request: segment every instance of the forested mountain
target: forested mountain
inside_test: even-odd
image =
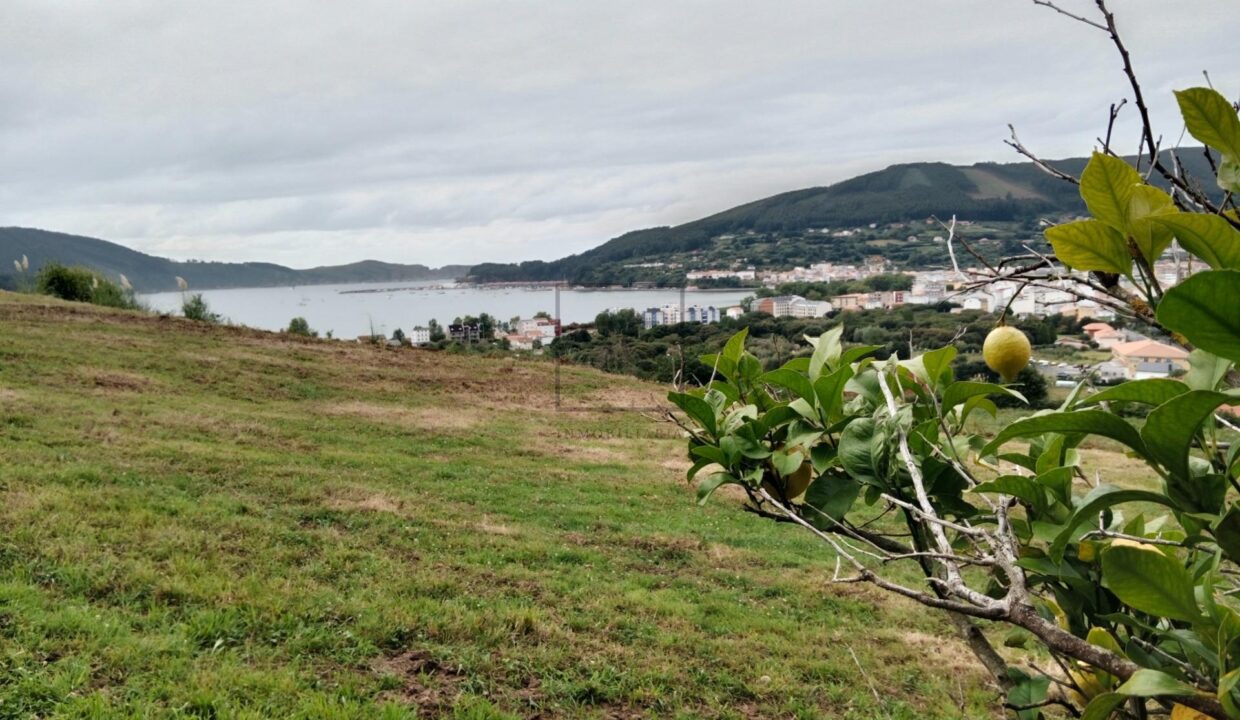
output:
[[[176,276],[184,278],[193,289],[363,282],[387,282],[459,278],[467,274],[470,267],[461,265],[432,268],[422,265],[400,265],[369,260],[340,266],[329,266],[298,270],[270,263],[179,262],[138,252],[105,240],[26,228],[7,227],[0,230],[0,287],[14,287],[17,279],[12,261],[26,255],[32,274],[45,263],[52,262],[90,267],[115,279],[123,273],[139,292],[153,292],[176,289]]]
[[[742,256],[761,266],[764,248],[791,241],[802,251],[810,247],[849,244],[820,231],[922,221],[931,216],[945,218],[954,214],[965,220],[1028,226],[1041,217],[1082,214],[1085,209],[1075,185],[1055,178],[1029,163],[980,163],[969,166],[929,163],[900,164],[831,185],[782,193],[675,227],[661,227],[629,232],[588,251],[551,262],[533,261],[516,264],[481,264],[474,267],[469,277],[478,282],[566,280],[584,284],[609,284],[640,279],[661,282],[672,275],[655,269],[635,270],[633,266],[663,261],[681,266],[679,275],[695,266],[691,255],[708,255],[713,262],[727,253],[710,252],[730,235],[745,234],[759,239],[749,243]],[[1200,149],[1188,149],[1179,153],[1187,171],[1192,177],[1213,178]],[[1079,176],[1089,158],[1072,158],[1052,163],[1063,171]],[[848,258],[854,251],[832,253],[828,246],[816,257],[807,257],[796,262]]]

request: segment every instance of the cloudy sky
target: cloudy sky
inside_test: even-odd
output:
[[[896,162],[931,160],[958,162],[1016,159],[1002,142],[1012,121],[1027,144],[1049,157],[1086,154],[1103,128],[1109,103],[1129,93],[1107,36],[1024,0],[631,0],[351,0],[345,3],[302,0],[2,0],[0,21],[0,225],[31,226],[107,238],[140,250],[179,259],[266,260],[301,267],[371,258],[432,264],[549,259],[587,249],[629,229],[682,222],[779,191],[830,183]],[[1240,96],[1240,2],[1234,0],[1112,0],[1163,135],[1179,135],[1171,89],[1202,83],[1202,68],[1228,96]],[[1135,113],[1128,113],[1116,136],[1136,149]],[[1089,0],[1062,0],[1062,6],[1084,14],[1094,10]]]

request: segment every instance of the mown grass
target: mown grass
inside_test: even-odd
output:
[[[555,412],[550,364],[313,341],[0,293],[0,718],[261,717],[346,718],[666,717],[931,718],[1000,716],[995,691],[938,615],[861,587],[830,585],[831,556],[810,535],[742,513],[728,497],[698,509],[684,480],[683,445],[671,428],[637,413]],[[663,392],[657,387],[584,369],[564,370],[565,405],[648,404]]]

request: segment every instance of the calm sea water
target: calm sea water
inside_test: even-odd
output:
[[[458,316],[488,314],[505,321],[515,316],[530,317],[541,310],[555,315],[555,291],[550,288],[482,288],[431,283],[382,283],[209,290],[200,291],[211,310],[232,322],[262,329],[275,330],[286,328],[292,318],[302,316],[321,334],[329,331],[342,338],[361,336],[374,331],[389,336],[394,330],[426,325],[432,318],[445,325]],[[566,323],[591,321],[600,311],[630,307],[637,310],[680,302],[679,290],[565,290],[560,291],[560,318]],[[752,291],[685,291],[685,305],[713,305],[717,307],[733,306]],[[180,292],[169,292],[141,296],[154,310],[179,314],[183,298]]]

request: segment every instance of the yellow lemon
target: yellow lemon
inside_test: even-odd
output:
[[[1012,327],[1000,326],[992,330],[985,339],[983,347],[983,356],[987,366],[1000,375],[1004,382],[1012,382],[1020,371],[1025,368],[1031,357],[1031,346],[1029,340],[1022,331]]]
[[[782,496],[791,501],[799,499],[806,491],[814,476],[812,461],[806,460],[798,469],[788,476],[778,477],[783,488]],[[762,487],[776,498],[781,498],[781,494],[772,480],[768,478],[762,482]]]

